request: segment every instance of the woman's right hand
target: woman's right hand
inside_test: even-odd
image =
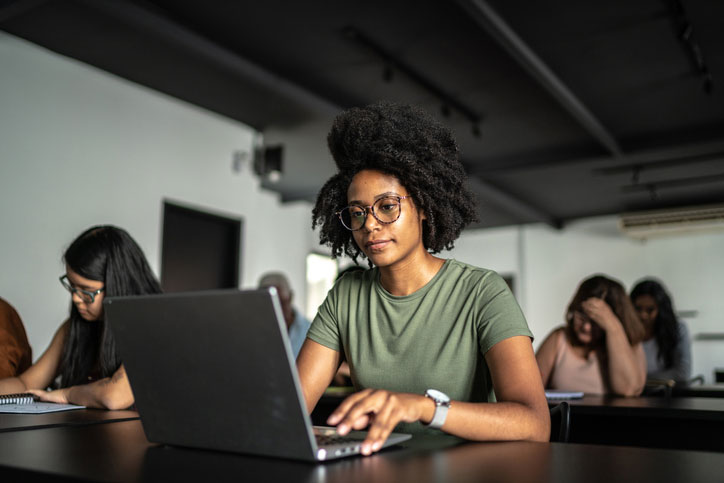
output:
[[[615,327],[621,327],[620,321],[611,308],[606,302],[599,298],[591,297],[582,302],[581,306],[585,315],[589,318],[605,331],[607,331]]]
[[[329,417],[327,421],[328,425],[337,426],[337,432],[341,435],[347,434],[352,430],[361,430],[369,425],[368,434],[361,447],[361,454],[368,455],[379,450],[389,435],[399,422],[415,422],[427,416],[426,423],[433,417],[435,405],[432,400],[422,395],[387,391],[376,389],[366,389],[348,396]]]

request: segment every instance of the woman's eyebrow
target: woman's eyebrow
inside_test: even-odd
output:
[[[75,283],[69,276],[68,279],[68,280],[71,285],[71,286],[82,289],[89,290],[95,290],[94,288],[84,284],[79,283]]]
[[[391,192],[386,192],[375,196],[374,199],[376,201],[382,198],[390,196],[402,196],[398,194],[399,193],[389,191]],[[347,202],[349,203],[347,204],[363,205],[364,203],[363,201],[359,200],[352,200]]]

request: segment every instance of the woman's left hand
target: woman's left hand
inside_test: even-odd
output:
[[[399,422],[413,422],[422,418],[425,407],[429,405],[430,413],[434,412],[434,402],[423,395],[391,392],[385,390],[367,389],[349,396],[331,415],[326,422],[331,425],[336,425],[338,434],[343,435],[347,434],[352,430],[361,430],[370,424],[367,436],[361,447],[362,454],[368,455],[379,450],[391,432]]]
[[[598,298],[592,297],[582,302],[581,306],[586,315],[600,326],[605,331],[616,325],[620,325],[620,321],[606,302]]]
[[[64,404],[69,404],[67,396],[67,389],[58,389],[60,390],[47,391],[40,389],[30,389],[26,391],[38,397],[40,401],[57,403]]]

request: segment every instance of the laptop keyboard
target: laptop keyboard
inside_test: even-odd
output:
[[[358,437],[354,437],[338,435],[334,434],[314,434],[318,445],[344,444],[351,443],[361,443],[362,439]]]

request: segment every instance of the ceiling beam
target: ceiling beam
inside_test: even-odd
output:
[[[48,0],[17,0],[8,2],[0,8],[0,24],[6,21],[16,17],[36,8],[41,5],[48,2]]]
[[[309,108],[314,114],[335,114],[342,110],[341,107],[271,72],[236,53],[169,19],[153,9],[143,7],[141,2],[122,2],[115,0],[80,0],[89,8],[103,12],[144,30],[153,32],[170,43],[180,46],[188,52],[201,57],[243,77],[249,79],[290,98]]]
[[[514,196],[492,184],[476,177],[470,177],[468,182],[472,189],[481,196],[499,205],[505,209],[511,214],[520,218],[519,222],[522,220],[533,220],[544,223],[549,226],[556,229],[562,228],[562,223],[549,214],[526,202]]]
[[[587,132],[591,135],[615,157],[622,155],[622,150],[614,136],[607,130],[595,116],[535,53],[495,11],[485,0],[458,0],[458,2],[479,25],[487,32],[533,77],[556,99],[558,103],[572,115]]]
[[[650,170],[651,169],[661,169],[684,164],[711,162],[724,160],[724,141],[717,141],[630,152],[616,158],[608,156],[597,156],[585,158],[576,158],[493,168],[486,168],[470,171],[471,175],[482,176],[549,169],[559,167],[588,165],[595,166],[594,173],[604,175],[630,171],[635,168]],[[475,165],[470,163],[468,168]]]

